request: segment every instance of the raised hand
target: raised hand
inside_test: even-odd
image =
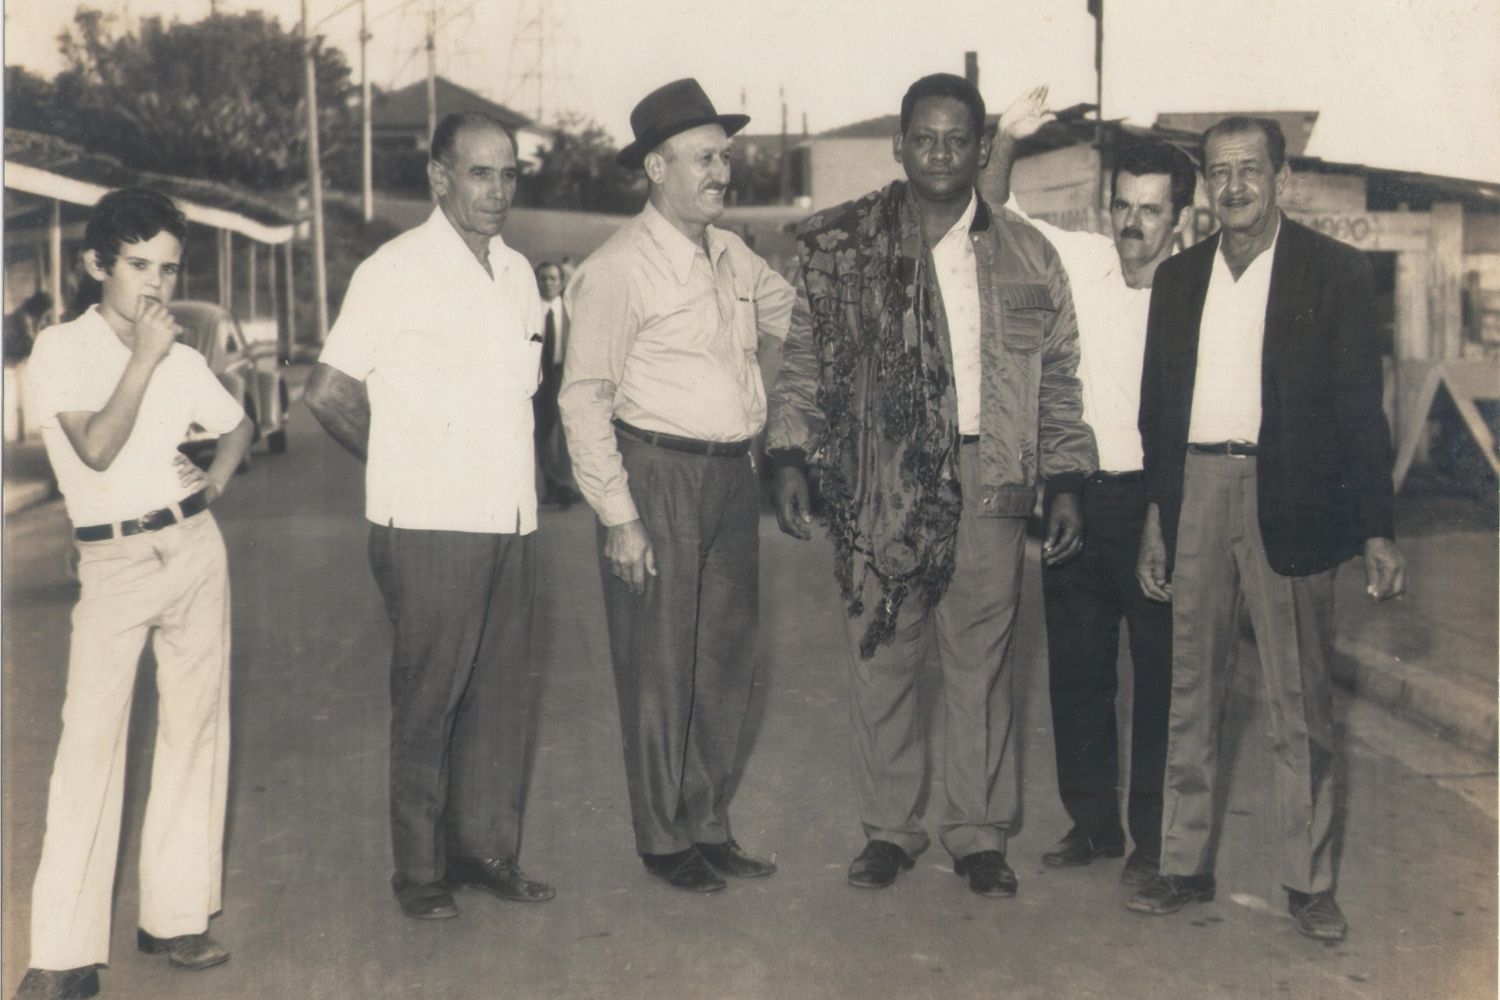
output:
[[[1056,119],[1056,115],[1047,108],[1046,102],[1050,86],[1044,84],[1033,88],[1023,94],[1010,104],[1001,115],[999,122],[999,132],[1002,137],[1013,141],[1023,139],[1035,133],[1045,124]]]
[[[165,357],[180,333],[181,328],[173,316],[162,303],[142,296],[135,322],[135,352],[145,357],[158,361]]]

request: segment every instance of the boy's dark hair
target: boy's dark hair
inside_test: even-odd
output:
[[[947,73],[936,73],[920,78],[911,85],[902,99],[900,114],[900,128],[903,136],[907,132],[917,101],[923,98],[942,97],[957,99],[967,106],[976,136],[984,134],[986,113],[985,103],[977,88],[963,77]]]
[[[154,190],[146,188],[125,188],[108,193],[98,201],[91,212],[85,228],[85,247],[95,253],[100,267],[107,272],[111,270],[123,245],[150,240],[163,231],[170,233],[185,247],[187,242],[187,219],[170,198]]]
[[[1216,135],[1235,134],[1258,131],[1264,135],[1273,171],[1279,171],[1286,160],[1286,141],[1280,125],[1276,120],[1268,117],[1238,115],[1226,118],[1216,123],[1203,133],[1200,146],[1200,158],[1206,172],[1208,166],[1207,147],[1210,139]]]
[[[1137,176],[1164,174],[1169,176],[1172,206],[1174,219],[1185,208],[1193,204],[1197,180],[1197,171],[1189,156],[1178,148],[1168,143],[1156,140],[1146,140],[1125,145],[1117,155],[1111,176],[1111,198],[1117,189],[1118,177],[1122,172]]]

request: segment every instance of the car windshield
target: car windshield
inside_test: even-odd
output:
[[[212,348],[213,338],[218,326],[217,317],[208,311],[200,310],[184,311],[175,315],[182,328],[180,342],[195,349],[206,358],[212,358]]]

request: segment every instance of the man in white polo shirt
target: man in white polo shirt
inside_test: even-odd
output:
[[[230,954],[207,934],[208,920],[221,906],[223,837],[229,752],[229,582],[224,544],[208,506],[221,496],[250,443],[253,428],[240,404],[211,374],[202,356],[175,340],[179,328],[165,307],[174,292],[187,233],[186,220],[169,198],[147,189],[110,192],[94,207],[85,230],[87,273],[102,284],[101,300],[75,321],[48,329],[38,338],[27,375],[29,417],[40,429],[78,542],[81,594],[73,613],[63,726],[49,791],[46,834],[33,890],[30,965],[17,996],[61,1000],[94,996],[99,990],[96,966],[107,962],[124,784],[128,724],[138,658],[153,627],[158,701],[157,738],[141,842],[138,947],[190,970],[221,964]],[[220,436],[214,459],[205,474],[182,457],[176,448],[193,422]]]
[[[1135,568],[1147,503],[1138,420],[1142,366],[1152,282],[1158,266],[1172,255],[1192,213],[1197,171],[1185,152],[1160,141],[1140,141],[1117,149],[1110,182],[1110,235],[1064,229],[1030,219],[1057,251],[1067,273],[1078,319],[1081,354],[1078,370],[1086,419],[1099,447],[1099,471],[1086,476],[1081,493],[1088,540],[1077,559],[1043,566],[1050,691],[1059,794],[1073,826],[1041,859],[1048,867],[1069,868],[1124,854],[1126,831],[1121,822],[1121,770],[1116,716],[1117,662],[1121,620],[1128,623],[1131,675],[1129,781],[1125,813],[1133,849],[1120,875],[1123,882],[1142,885],[1157,873],[1160,850],[1163,786],[1171,680],[1171,606],[1147,598],[1136,581]],[[1047,87],[1038,87],[1018,99],[1003,113],[993,155],[1001,197],[1006,197],[1017,143],[1055,117],[1046,109]],[[1021,212],[1013,193],[1006,207]]]
[[[535,687],[529,652],[535,573],[536,508],[531,399],[540,379],[542,309],[530,265],[498,235],[517,186],[516,145],[500,123],[481,113],[446,116],[434,132],[427,175],[439,205],[426,222],[384,245],[357,269],[305,395],[310,408],[336,441],[365,463],[370,560],[395,630],[391,678],[392,703],[390,797],[395,894],[404,913],[422,920],[457,916],[450,886],[469,885],[510,901],[542,901],[554,896],[550,886],[527,879],[517,864],[524,800],[528,730]]]

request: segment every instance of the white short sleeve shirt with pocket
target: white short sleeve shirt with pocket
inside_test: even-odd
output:
[[[531,398],[540,380],[543,308],[528,261],[497,236],[490,241],[488,274],[439,208],[424,223],[382,246],[357,269],[319,360],[368,385],[371,421],[366,480],[366,517],[373,523],[409,529],[526,534],[537,528]]]

